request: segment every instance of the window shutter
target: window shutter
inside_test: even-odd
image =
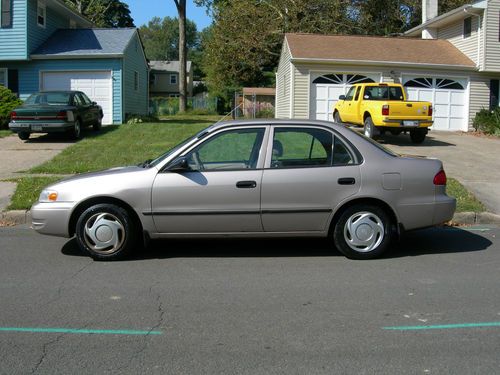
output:
[[[497,79],[494,79],[490,80],[490,104],[489,109],[492,110],[499,105],[499,80]]]
[[[4,28],[8,28],[12,26],[12,0],[1,0],[1,27]]]
[[[18,70],[16,69],[9,69],[8,72],[8,87],[11,91],[19,96],[19,89]]]

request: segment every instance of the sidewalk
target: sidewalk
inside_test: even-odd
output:
[[[398,153],[414,155],[419,155],[438,158],[442,161],[447,175],[456,179],[477,197],[486,207],[489,212],[500,214],[500,138],[489,138],[477,136],[470,133],[445,132],[431,131],[422,145],[412,145],[408,135],[393,136],[385,135],[382,139],[381,143]]]
[[[22,141],[15,135],[0,139],[0,180],[15,178],[23,176],[19,172],[26,171],[33,167],[51,159],[67,147],[75,143],[62,136],[57,138],[53,136],[49,137],[46,135],[32,135],[27,142]],[[0,181],[0,212],[4,210],[8,206],[11,197],[15,190],[16,184],[9,182]]]

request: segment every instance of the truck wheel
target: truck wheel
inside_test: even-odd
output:
[[[412,143],[419,144],[423,143],[425,139],[427,133],[427,129],[426,128],[424,129],[414,129],[410,130],[410,136]]]
[[[376,126],[374,126],[373,122],[370,116],[369,116],[365,119],[364,124],[364,135],[367,137],[372,139],[379,135],[379,132]]]
[[[30,133],[28,132],[19,132],[18,135],[19,138],[24,141],[24,140],[28,140],[30,136]]]
[[[335,111],[334,114],[334,122],[340,124],[342,124],[342,121],[340,115],[338,111]]]

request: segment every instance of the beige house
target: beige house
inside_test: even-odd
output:
[[[180,92],[179,87],[179,74],[180,66],[179,61],[150,61],[150,83],[149,87],[150,97],[178,97]],[[188,97],[192,97],[193,93],[193,70],[191,61],[187,61],[187,85]]]
[[[463,6],[437,17],[437,0],[424,0],[423,23],[399,38],[301,34],[286,34],[276,77],[276,118],[306,118],[332,120],[332,109],[340,95],[344,94],[351,85],[358,82],[398,82],[404,85],[410,99],[432,101],[434,108],[434,130],[466,131],[471,128],[473,117],[482,108],[490,108],[499,105],[500,53],[499,24],[500,0],[487,0]]]

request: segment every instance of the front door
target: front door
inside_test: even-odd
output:
[[[343,141],[328,130],[314,127],[275,127],[273,138],[273,149],[264,170],[262,185],[262,220],[265,232],[318,232],[326,230],[333,209],[341,202],[358,191],[360,186],[360,172],[353,152]]]
[[[260,196],[262,177],[262,166],[261,149],[266,133],[266,126],[261,127],[231,129],[220,131],[196,146],[186,154],[190,167],[189,171],[177,173],[167,171],[158,173],[153,185],[152,196],[152,208],[154,222],[159,233],[209,233],[258,232],[263,231],[260,215]]]

